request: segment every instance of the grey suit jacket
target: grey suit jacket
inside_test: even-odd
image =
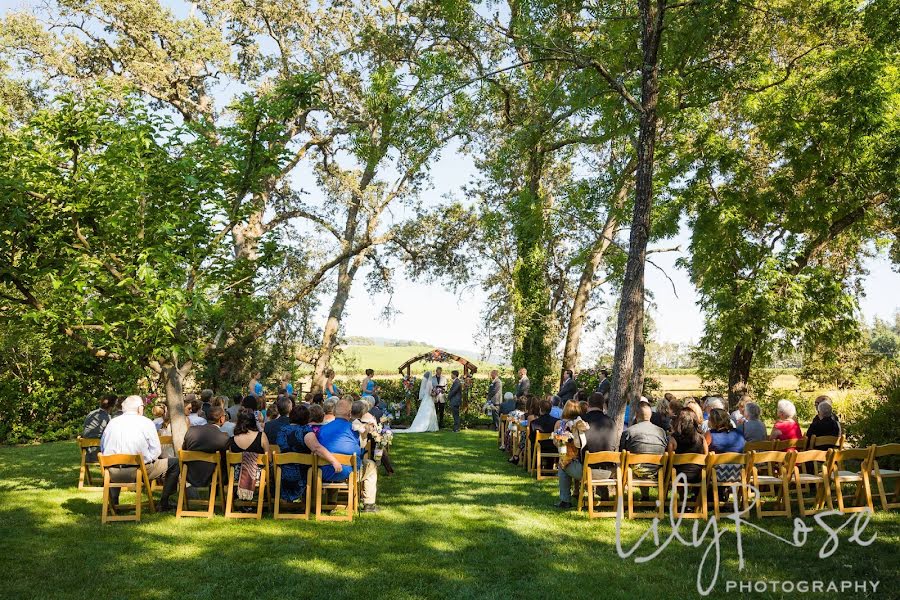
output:
[[[447,398],[448,404],[452,407],[461,406],[462,400],[462,387],[460,379],[458,378],[453,381],[447,393]]]
[[[489,384],[487,395],[488,402],[498,406],[502,401],[502,380],[498,377],[497,379]]]
[[[526,377],[518,381],[515,392],[515,396],[518,397],[524,396],[528,394],[530,390],[530,380]]]

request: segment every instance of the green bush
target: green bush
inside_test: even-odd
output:
[[[883,444],[900,442],[900,369],[893,369],[885,373],[884,378],[878,383],[874,393],[860,395],[851,402],[840,403],[837,408],[843,424],[845,433],[851,445],[861,447],[876,444]]]

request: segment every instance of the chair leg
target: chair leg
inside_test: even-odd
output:
[[[632,469],[629,467],[625,473],[624,493],[627,494],[628,514],[628,519],[634,519],[634,500],[633,495],[634,491],[632,487],[633,477]]]
[[[110,482],[108,472],[104,471],[104,482],[102,504],[101,523],[106,525],[108,517],[110,494],[110,490],[109,486]]]
[[[176,518],[181,518],[184,511],[190,507],[185,506],[187,502],[186,491],[186,485],[187,465],[183,463],[182,465],[178,488],[178,494],[176,504]]]

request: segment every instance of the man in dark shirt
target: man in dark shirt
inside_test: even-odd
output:
[[[549,399],[545,398],[540,401],[539,406],[540,416],[531,422],[529,428],[529,434],[532,446],[534,447],[537,432],[544,433],[552,433],[557,425],[558,419],[549,414],[552,406]],[[545,440],[541,442],[541,450],[542,454],[556,454],[557,450],[552,440]]]
[[[201,405],[201,410],[205,418],[209,419],[210,412],[211,406],[211,401],[214,394],[213,390],[209,389],[205,389],[201,391],[200,397]]]
[[[279,415],[276,419],[271,420],[266,423],[264,427],[264,432],[269,441],[270,445],[277,445],[277,440],[278,434],[283,427],[290,424],[289,416],[294,404],[288,395],[283,394],[278,396],[275,404]]]
[[[110,413],[116,405],[116,395],[108,394],[101,398],[99,408],[92,411],[85,417],[82,434],[82,438],[91,438],[100,439],[105,428],[111,418]],[[99,452],[99,447],[92,447],[87,449],[86,454],[86,461],[90,463],[94,463],[98,462],[97,455]]]
[[[841,433],[840,425],[833,413],[833,409],[831,403],[827,401],[817,402],[816,408],[817,412],[806,433],[806,438],[829,436],[839,437]],[[815,450],[826,450],[835,448],[836,446],[832,444],[816,444]]]
[[[225,411],[220,407],[216,406],[210,408],[208,424],[189,427],[185,435],[182,448],[187,451],[194,451],[211,453],[222,452],[226,447],[230,439],[227,433],[223,432],[219,428],[225,421]],[[204,487],[209,485],[216,464],[204,462],[192,462],[188,464],[187,482],[193,487]],[[195,497],[195,493],[191,493],[190,497]]]
[[[559,470],[559,489],[560,501],[556,506],[561,509],[567,509],[571,508],[572,493],[571,488],[574,479],[580,481],[582,476],[584,455],[589,452],[612,451],[616,449],[615,424],[612,419],[603,413],[604,401],[604,395],[595,392],[588,398],[588,411],[583,419],[590,427],[585,433],[585,443],[581,451],[581,458],[570,462],[565,468]],[[604,464],[597,467],[592,468],[592,475],[594,479],[601,479],[610,477],[617,466]],[[601,499],[608,499],[608,491],[607,487],[600,487],[600,493]]]

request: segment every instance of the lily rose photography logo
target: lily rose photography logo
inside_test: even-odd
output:
[[[616,529],[616,551],[621,559],[632,559],[636,564],[648,563],[660,557],[671,544],[703,549],[696,571],[696,590],[700,596],[718,595],[722,592],[745,594],[795,594],[836,593],[874,596],[879,592],[880,581],[862,578],[809,579],[804,573],[798,572],[796,578],[766,579],[749,576],[738,579],[720,579],[720,572],[726,552],[726,544],[732,541],[739,574],[744,575],[747,568],[745,557],[745,535],[750,532],[770,538],[790,549],[804,548],[816,532],[824,533],[824,540],[818,548],[817,556],[819,560],[836,560],[841,544],[840,533],[847,534],[846,545],[862,547],[870,546],[876,541],[877,535],[867,530],[872,514],[868,509],[847,516],[836,510],[823,511],[813,515],[814,527],[798,517],[793,520],[790,539],[779,535],[746,518],[756,506],[756,499],[742,510],[736,493],[732,495],[733,511],[719,519],[712,515],[704,522],[695,519],[689,528],[683,523],[687,510],[687,496],[683,495],[677,507],[674,493],[670,500],[668,519],[669,533],[662,539],[659,518],[652,519],[649,527],[627,548],[623,541],[623,498],[617,500]],[[678,474],[675,485],[686,484],[685,474]],[[747,486],[753,499],[760,497],[757,488]],[[840,575],[837,567],[834,574]]]

